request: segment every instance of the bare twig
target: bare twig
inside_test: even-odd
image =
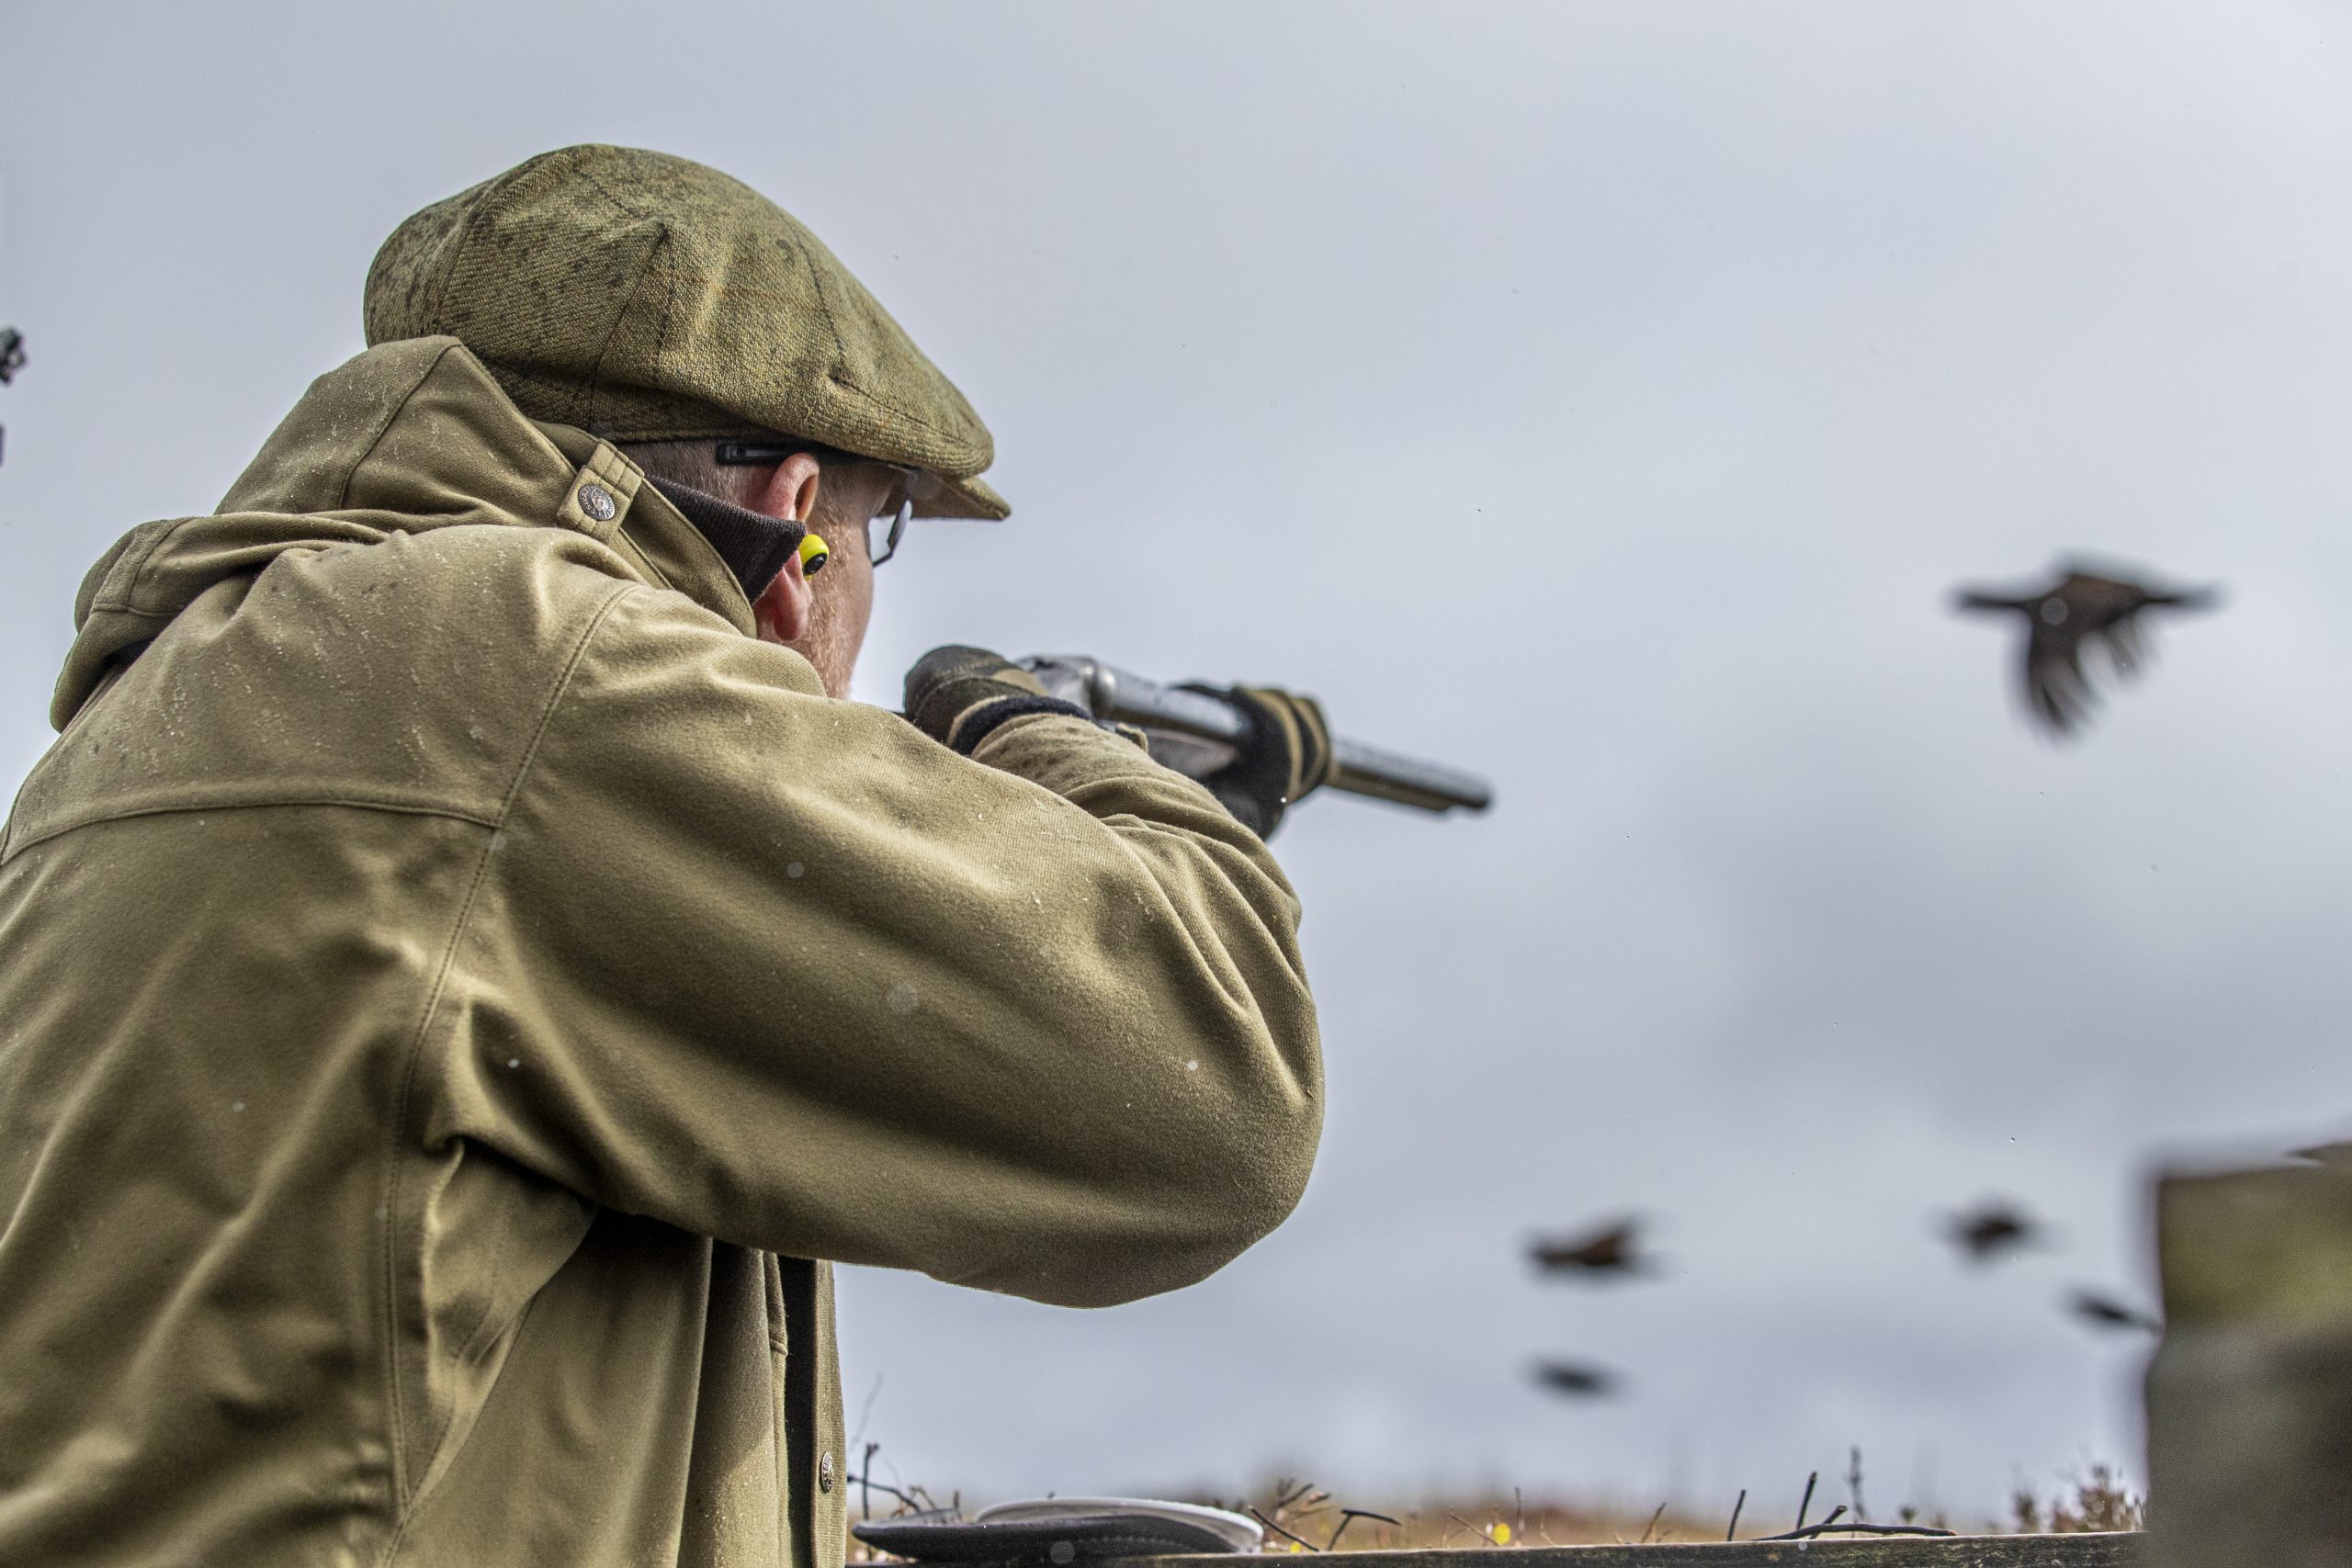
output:
[[[1878,1536],[1953,1537],[1956,1533],[1951,1529],[1922,1526],[1876,1524],[1855,1520],[1840,1524],[1826,1520],[1813,1526],[1773,1536],[1755,1538],[1759,1540],[1775,1541],[1810,1540],[1826,1533],[1850,1533]]]
[[[1747,1490],[1742,1488],[1736,1502],[1727,1529],[1724,1540],[1728,1542],[1736,1538],[1736,1528],[1746,1499]]]
[[[877,1372],[873,1384],[862,1406],[857,1427],[850,1439],[850,1446],[856,1447],[864,1441],[874,1405],[883,1387],[883,1374]]]
[[[1272,1507],[1278,1516],[1303,1499],[1307,1499],[1309,1507],[1329,1498],[1329,1493],[1321,1493],[1310,1499],[1307,1495],[1317,1492],[1316,1483],[1311,1481],[1295,1483],[1288,1478],[1283,1478],[1276,1483],[1276,1495]]]
[[[1284,1528],[1254,1506],[1249,1506],[1248,1512],[1267,1528],[1307,1551],[1317,1551],[1321,1550]]]
[[[1847,1478],[1854,1517],[1858,1519],[1867,1520],[1868,1515],[1862,1497],[1862,1470],[1860,1450],[1858,1445],[1849,1449],[1849,1468]]]
[[[1391,1517],[1371,1511],[1353,1508],[1343,1508],[1340,1522],[1322,1550],[1334,1551],[1341,1536],[1355,1517],[1365,1517],[1374,1519],[1402,1529],[1402,1522]]]
[[[1818,1472],[1809,1474],[1801,1502],[1794,1529],[1800,1530],[1804,1529],[1806,1517],[1818,1478]]]
[[[1449,1512],[1449,1517],[1478,1536],[1490,1547],[1500,1548],[1502,1543],[1496,1541],[1488,1530],[1473,1523],[1457,1513]]]
[[[1656,1529],[1668,1505],[1666,1501],[1662,1501],[1651,1517],[1640,1540],[1636,1544],[1647,1544]]]
[[[931,1501],[926,1496],[919,1500],[917,1496],[884,1483],[873,1481],[868,1476],[861,1475],[847,1478],[863,1489],[879,1490],[910,1507],[920,1507],[923,1502]]]

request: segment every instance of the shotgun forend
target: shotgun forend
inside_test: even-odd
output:
[[[1022,660],[1052,695],[1082,707],[1099,720],[1133,725],[1152,737],[1154,757],[1180,772],[1197,777],[1225,764],[1247,732],[1248,719],[1235,705],[1206,693],[1162,684],[1086,656],[1053,655]],[[1326,786],[1440,814],[1457,807],[1479,811],[1492,804],[1492,788],[1483,778],[1451,766],[1400,755],[1346,737],[1334,736],[1334,773]]]

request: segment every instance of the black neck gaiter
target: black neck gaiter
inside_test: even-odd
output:
[[[650,481],[707,538],[741,586],[748,600],[756,601],[799,547],[808,532],[804,525],[768,517],[675,481],[649,475]]]

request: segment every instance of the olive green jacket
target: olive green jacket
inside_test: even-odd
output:
[[[1080,719],[1039,715],[1004,726],[967,761],[880,709],[827,699],[803,659],[752,637],[751,610],[716,554],[617,452],[581,431],[526,420],[453,338],[386,344],[320,379],[213,514],[135,528],[89,574],[53,712],[63,735],[22,786],[0,854],[0,1563],[836,1565],[844,1547],[841,1405],[825,1259],[919,1269],[944,1280],[1076,1306],[1116,1303],[1199,1280],[1280,1222],[1302,1190],[1320,1124],[1319,1056],[1289,888],[1263,847],[1196,785]],[[581,509],[591,481],[617,500],[608,521]]]

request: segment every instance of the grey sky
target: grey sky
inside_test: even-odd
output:
[[[1502,795],[1490,819],[1436,823],[1345,800],[1303,808],[1277,843],[1302,893],[1332,1074],[1326,1152],[1297,1218],[1209,1284],[1137,1307],[1078,1314],[864,1271],[843,1280],[847,1393],[899,1476],[984,1494],[1234,1483],[1284,1463],[1360,1492],[1449,1481],[1774,1507],[1861,1444],[1882,1507],[1916,1490],[1963,1510],[2099,1456],[2136,1462],[2132,1349],[2095,1339],[2057,1310],[2075,1280],[2145,1292],[2142,1175],[2166,1150],[2271,1149],[2352,1126],[2346,771],[2352,761],[2352,17],[2307,3],[1386,6],[42,5],[0,3],[0,318],[27,331],[32,364],[0,397],[0,771],[30,765],[80,571],[134,522],[209,508],[310,378],[359,348],[358,286],[375,245],[410,210],[557,144],[617,140],[704,158],[760,186],[811,223],[961,384],[997,433],[1010,525],[927,525],[888,572],[860,694],[888,702],[904,664],[936,641],[1094,651],[1163,675],[1270,679],[1320,693],[1344,730],[1487,770]],[[2007,635],[1942,609],[1953,581],[2028,574],[2067,548],[2102,551],[2229,589],[2227,613],[2171,626],[2155,671],[2066,750],[2025,734],[2009,702]],[[1661,1280],[1581,1295],[1530,1280],[1516,1250],[1532,1231],[1629,1207],[1655,1215],[1672,1267]],[[1936,1212],[2010,1192],[2058,1223],[2060,1248],[1985,1275],[1959,1270],[1928,1234]],[[1549,1352],[1620,1366],[1627,1398],[1568,1409],[1528,1386],[1526,1363]]]

